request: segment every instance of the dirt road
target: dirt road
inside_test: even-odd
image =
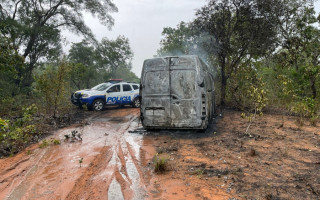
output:
[[[132,199],[144,199],[146,194],[144,170],[143,166],[152,159],[154,152],[150,145],[144,140],[142,135],[133,135],[127,132],[138,127],[138,109],[126,108],[128,109],[111,109],[100,113],[96,113],[89,119],[79,124],[62,129],[56,132],[47,140],[49,145],[40,149],[38,144],[30,147],[23,152],[13,157],[0,160],[1,171],[0,172],[0,199],[16,200],[17,199]],[[59,145],[51,144],[50,138],[59,139],[62,143]],[[77,131],[76,137],[72,137],[71,131]],[[69,139],[65,141],[66,135],[70,135]]]
[[[244,133],[247,124],[246,120],[241,118],[239,112],[227,111],[206,132],[192,131],[141,131],[141,126],[138,119],[139,109],[127,108],[109,109],[102,112],[93,113],[86,120],[55,132],[44,142],[31,146],[24,151],[14,156],[0,160],[0,199],[14,200],[21,199],[162,199],[222,199],[226,200],[245,199],[320,199],[320,149],[320,128],[308,125],[299,128],[295,123],[296,118],[279,115],[266,115],[260,118],[253,124],[249,134]],[[158,174],[153,171],[153,159],[156,154],[160,157],[167,160],[166,172]],[[57,140],[61,140],[61,144],[55,144]]]

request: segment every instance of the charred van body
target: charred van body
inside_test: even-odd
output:
[[[141,98],[141,120],[144,127],[148,129],[203,129],[207,128],[209,122],[215,112],[215,91],[214,87],[213,76],[209,71],[207,65],[197,56],[180,56],[176,57],[166,57],[149,59],[144,61],[141,79],[140,94]]]

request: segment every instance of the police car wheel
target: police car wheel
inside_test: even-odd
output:
[[[96,111],[101,111],[103,109],[104,105],[103,100],[99,99],[98,99],[94,101],[93,104],[93,109]]]
[[[136,108],[140,107],[140,100],[141,99],[137,98],[133,101],[132,106]]]

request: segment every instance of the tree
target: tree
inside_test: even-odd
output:
[[[194,35],[191,28],[190,29],[189,24],[182,21],[177,26],[177,28],[165,27],[162,32],[162,34],[164,37],[160,42],[160,49],[157,51],[159,56],[166,56],[170,55],[172,56],[184,54],[189,54],[190,52],[191,44],[193,43],[193,39],[192,41]]]
[[[240,63],[245,63],[253,58],[257,58],[263,55],[268,51],[272,51],[274,48],[277,41],[278,26],[275,16],[280,16],[282,4],[276,0],[261,1],[233,0],[223,0],[217,1],[211,0],[208,4],[195,12],[197,17],[194,22],[194,26],[202,32],[205,32],[209,34],[210,38],[202,43],[203,48],[205,48],[209,54],[215,55],[220,68],[221,78],[221,98],[220,103],[224,107],[228,80],[233,73],[236,73]]]
[[[160,56],[168,56],[191,55],[197,55],[204,61],[213,66],[217,66],[213,59],[212,55],[208,54],[207,50],[201,45],[210,40],[210,36],[205,32],[203,32],[191,23],[187,23],[182,21],[178,24],[176,28],[166,27],[163,30],[162,34],[164,38],[160,42],[160,49],[158,49],[157,54]],[[216,74],[216,68],[211,66],[210,70]]]
[[[77,43],[73,43],[69,52],[68,58],[71,63],[73,63],[71,66],[70,78],[73,84],[79,89],[86,87],[87,88],[91,88],[92,84],[96,84],[97,82],[91,80],[97,79],[98,75],[96,61],[96,55],[94,46],[90,45],[87,41],[83,40],[82,42]]]
[[[45,59],[56,58],[60,52],[61,46],[60,48],[61,35],[60,31],[62,28],[66,28],[75,33],[82,35],[87,39],[94,40],[94,37],[91,31],[85,24],[83,20],[83,11],[88,12],[98,17],[102,24],[106,25],[110,28],[113,25],[114,21],[109,13],[118,11],[116,7],[111,0],[51,0],[47,1],[39,0],[14,0],[10,1],[4,0],[0,0],[0,21],[4,21],[7,25],[8,33],[4,34],[9,37],[14,46],[18,46],[22,51],[22,56],[26,59],[28,66],[25,72],[20,72],[20,76],[26,75],[25,76],[24,86],[29,86],[32,81],[32,72],[38,62]]]
[[[18,91],[15,83],[18,79],[18,71],[20,71],[24,69],[24,59],[18,54],[17,50],[10,42],[7,37],[1,37],[0,35],[0,99],[2,104],[2,100],[3,100],[10,97],[15,95]]]
[[[131,69],[131,63],[133,56],[133,52],[130,47],[129,40],[123,36],[119,36],[114,40],[108,40],[107,38],[103,38],[101,42],[98,45],[97,50],[96,48],[98,69],[101,69],[106,71],[110,73],[113,78],[113,74],[117,68],[121,67],[125,67],[129,69]]]
[[[134,80],[137,78],[134,73],[130,72],[133,53],[130,47],[129,40],[123,36],[119,36],[114,40],[108,40],[107,38],[103,38],[96,48],[85,41],[78,43],[74,43],[70,49],[68,57],[69,61],[73,63],[71,66],[71,72],[70,77],[73,84],[79,89],[84,86],[88,88],[96,84],[107,80],[111,78],[123,78],[127,80],[127,78]]]
[[[140,79],[136,76],[136,74],[131,71],[126,67],[120,67],[116,69],[113,74],[113,77],[109,77],[111,78],[122,79],[129,82],[140,83]]]
[[[292,16],[291,24],[286,23],[287,30],[282,30],[283,37],[282,52],[281,50],[282,56],[285,56],[284,61],[285,66],[281,66],[293,70],[295,75],[294,80],[295,83],[299,83],[296,88],[300,90],[299,95],[305,96],[308,90],[312,92],[312,98],[315,99],[318,93],[316,85],[318,79],[320,75],[320,30],[313,25],[318,21],[315,15],[314,7],[306,6],[299,9],[297,8],[295,13]],[[308,88],[304,87],[308,84]]]
[[[78,90],[85,88],[90,88],[91,84],[90,83],[90,79],[94,77],[90,77],[89,68],[86,66],[80,63],[70,63],[70,80],[73,85],[75,85]]]

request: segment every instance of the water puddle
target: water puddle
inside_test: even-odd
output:
[[[121,187],[119,183],[115,180],[113,180],[110,185],[109,187],[108,194],[108,199],[113,200],[124,200],[124,196],[123,198]]]
[[[61,141],[60,145],[49,144],[47,147],[41,149],[36,145],[12,158],[8,158],[0,160],[1,169],[0,174],[4,175],[0,179],[0,199],[92,199],[144,199],[146,193],[144,183],[144,167],[139,159],[146,157],[141,155],[144,143],[142,135],[129,133],[130,130],[136,129],[139,125],[138,121],[139,109],[127,108],[129,109],[117,109],[107,110],[83,124],[74,125],[57,131],[50,137],[46,140],[57,139]],[[25,162],[16,164],[20,159],[28,157]]]

